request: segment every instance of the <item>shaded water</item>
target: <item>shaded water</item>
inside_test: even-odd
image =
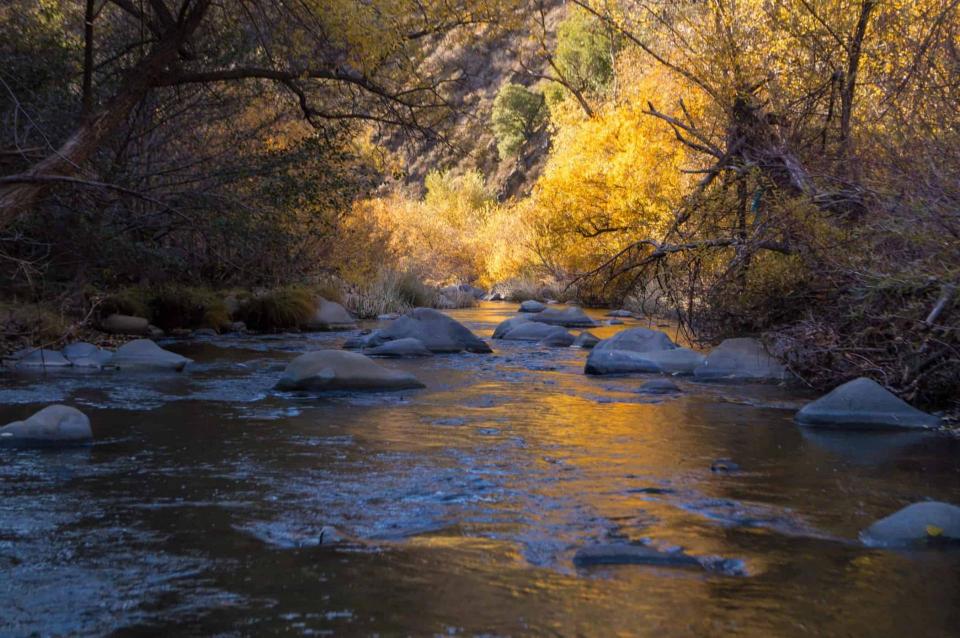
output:
[[[939,435],[807,432],[792,424],[792,412],[808,397],[782,388],[681,383],[683,396],[657,399],[636,393],[645,377],[589,378],[582,374],[585,351],[540,349],[530,344],[493,342],[494,355],[455,355],[383,364],[408,369],[426,383],[428,389],[404,393],[319,398],[276,393],[270,389],[287,361],[304,350],[339,345],[345,334],[218,337],[205,342],[164,344],[198,361],[187,374],[60,373],[38,378],[5,376],[0,385],[0,423],[27,416],[50,401],[73,404],[91,416],[97,444],[86,450],[51,452],[0,450],[0,635],[56,634],[405,635],[944,636],[960,633],[960,551],[879,551],[855,543],[860,528],[910,502],[927,498],[960,502],[960,442]],[[575,569],[571,555],[585,544],[643,539],[661,548],[681,546],[697,557],[741,560],[745,576],[640,566]],[[516,305],[492,304],[450,313],[486,338]],[[742,467],[737,473],[710,472],[716,458],[731,458]],[[330,546],[328,526],[347,540]],[[606,337],[622,327],[593,330]]]

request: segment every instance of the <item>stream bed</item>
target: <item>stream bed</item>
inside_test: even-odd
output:
[[[681,396],[648,396],[636,391],[651,376],[587,377],[582,373],[586,351],[488,340],[496,324],[514,314],[516,303],[483,303],[479,307],[448,312],[490,343],[495,352],[381,362],[414,373],[428,387],[408,392],[320,397],[276,392],[271,389],[288,361],[306,350],[340,346],[348,333],[226,336],[160,344],[196,360],[185,373],[64,372],[0,376],[0,424],[25,417],[51,402],[73,405],[90,416],[96,443],[90,448],[59,451],[0,450],[0,635],[246,635],[869,636],[960,636],[960,550],[888,550],[863,547],[856,539],[861,528],[911,502],[928,499],[960,503],[960,440],[932,433],[843,433],[800,429],[792,414],[813,396],[795,388],[697,383],[680,380]],[[660,549],[680,547],[689,555],[735,568],[715,571],[638,565],[576,567],[572,555],[583,546],[615,542],[644,542]],[[590,330],[601,338],[645,322],[629,321]],[[717,459],[731,459],[740,469],[713,471]]]

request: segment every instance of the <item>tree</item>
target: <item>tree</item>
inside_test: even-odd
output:
[[[527,141],[545,122],[545,100],[543,94],[532,91],[521,85],[508,82],[501,86],[494,102],[491,119],[493,129],[501,158],[515,156]]]

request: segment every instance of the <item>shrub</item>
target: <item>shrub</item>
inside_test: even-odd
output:
[[[543,94],[532,91],[523,86],[512,83],[502,85],[494,101],[492,113],[492,125],[501,159],[517,155],[520,150],[533,133],[545,123],[546,118],[545,99]]]
[[[299,287],[285,287],[272,290],[253,296],[240,306],[238,316],[250,329],[263,332],[276,332],[297,329],[311,319],[316,310],[316,299],[314,293]]]
[[[148,304],[152,323],[165,330],[184,328],[212,328],[219,331],[228,327],[230,323],[230,314],[222,297],[214,292],[206,289],[181,286],[166,286],[152,294]]]

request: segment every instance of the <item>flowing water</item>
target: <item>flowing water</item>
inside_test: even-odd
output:
[[[311,397],[271,391],[286,362],[304,350],[339,346],[345,334],[224,337],[163,345],[197,360],[185,374],[64,373],[0,378],[0,423],[24,417],[52,401],[77,406],[91,417],[97,443],[89,449],[62,451],[0,450],[0,635],[231,635],[892,636],[947,636],[960,634],[960,552],[949,550],[880,550],[857,544],[858,530],[909,502],[930,498],[960,503],[960,442],[949,437],[909,433],[848,435],[799,429],[791,415],[810,395],[775,387],[680,383],[686,392],[670,399],[637,393],[645,377],[592,378],[582,375],[585,352],[575,349],[545,350],[531,344],[494,342],[495,354],[438,356],[427,360],[383,362],[415,373],[428,388],[404,393]],[[672,548],[734,568],[711,571],[633,565],[579,568],[571,561],[576,549],[592,544],[631,541]],[[485,338],[516,306],[489,302],[478,308],[449,313]],[[710,471],[718,457],[736,461],[739,472]],[[608,337],[624,325],[593,330]]]

